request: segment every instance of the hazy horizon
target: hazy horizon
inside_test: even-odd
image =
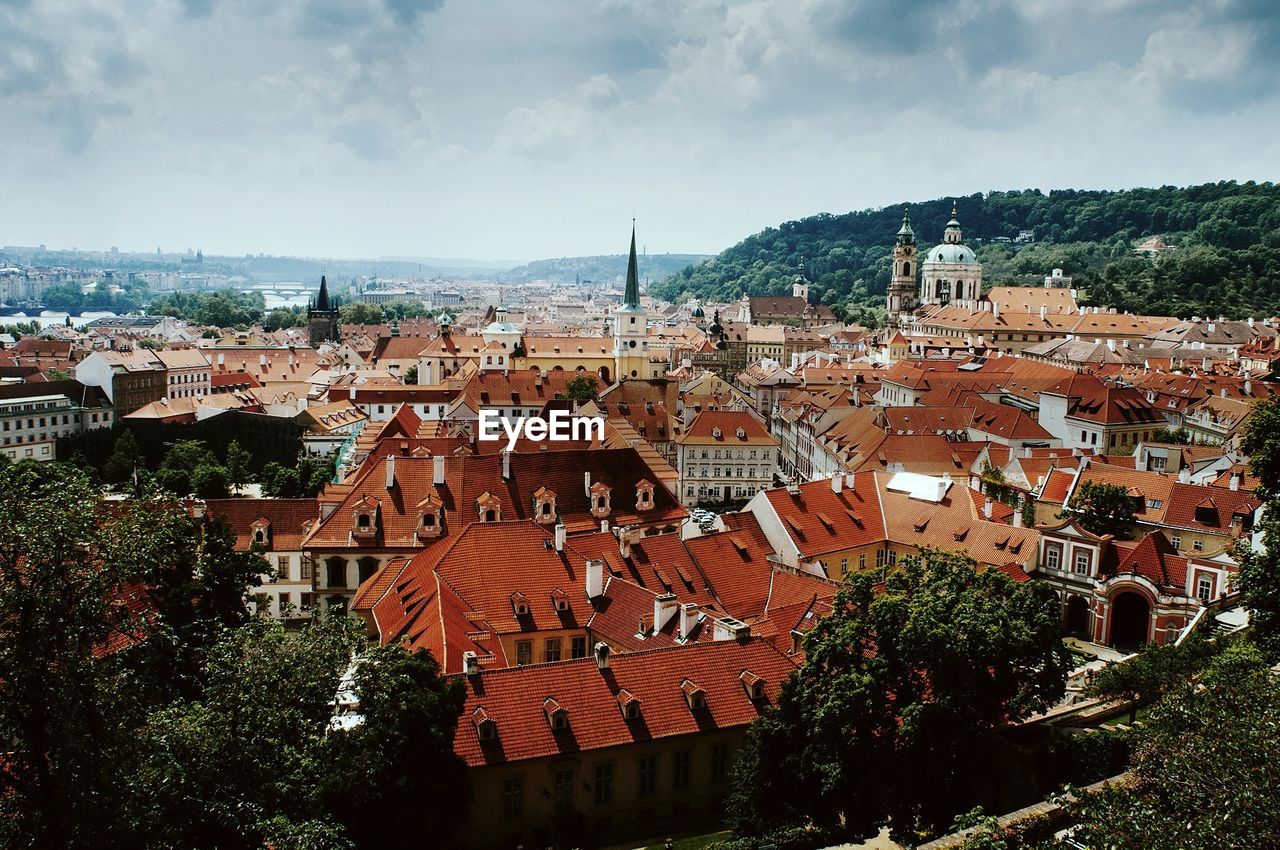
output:
[[[147,7],[108,1],[89,8],[54,0],[0,2],[0,105],[9,123],[0,158],[0,244],[140,252],[200,249],[211,255],[265,254],[323,259],[466,258],[472,262],[508,262],[624,252],[633,215],[648,252],[713,254],[764,228],[805,216],[992,190],[1184,185],[1221,180],[1275,180],[1280,118],[1280,9],[1266,2],[1115,0],[1072,9],[1053,2],[892,2],[676,0],[465,4],[448,0],[152,0]]]

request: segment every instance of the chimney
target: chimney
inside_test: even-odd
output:
[[[295,365],[295,356],[292,348],[291,350],[290,348],[288,358],[288,366],[292,369]]]
[[[1047,311],[1047,305],[1041,305],[1039,309],[1039,317],[1042,321],[1046,319]]]
[[[585,588],[587,597],[592,600],[602,595],[604,584],[604,560],[586,560]]]
[[[1189,484],[1190,482],[1190,472],[1189,467],[1183,466],[1178,473],[1178,483]]]
[[[844,486],[850,490],[854,490],[855,475],[851,471],[845,473],[845,479]]]
[[[433,458],[433,468],[432,483],[437,486],[445,484],[445,455],[435,455]]]
[[[353,384],[349,388],[349,400],[354,401],[356,397],[356,388]]]
[[[559,552],[563,552],[566,540],[567,532],[566,526],[562,523],[557,523],[554,529],[554,539],[555,551]]]
[[[259,358],[259,366],[263,368],[267,367],[267,355],[264,353],[260,353]]]
[[[991,497],[987,497],[984,502],[983,513],[985,519],[989,521],[993,518],[993,501]]]
[[[511,470],[510,466],[511,458],[511,452],[504,449],[501,454],[502,474],[503,480],[510,481],[511,479]]]
[[[606,519],[601,519],[600,526],[600,531],[603,533],[609,533],[609,525],[607,517]]]
[[[1233,491],[1238,491],[1240,486],[1240,473],[1232,472],[1229,478],[1229,489]]]
[[[742,639],[750,637],[750,626],[729,616],[715,620],[713,638],[718,641],[737,639]]]
[[[838,494],[842,491],[842,477],[838,472],[831,477],[831,488],[833,493]]]
[[[630,541],[625,529],[620,528],[618,536],[619,550],[619,554],[623,559],[627,559],[631,557],[631,552]]]
[[[594,646],[594,655],[598,669],[604,670],[609,668],[609,662],[611,651],[609,645],[603,642],[597,642]]]
[[[591,474],[589,470],[584,472],[584,492],[588,499],[590,499],[591,492]]]
[[[1023,527],[1023,518],[1021,509],[1015,509],[1012,521],[1013,526],[1019,528]]]
[[[680,608],[675,595],[671,593],[667,593],[654,596],[653,627],[655,633],[660,632],[677,612]]]
[[[992,310],[993,318],[999,319],[1000,315],[1000,307],[999,302],[992,302]]]
[[[225,353],[219,352],[217,359],[217,363],[219,366],[223,366],[225,362]]]
[[[1250,378],[1246,378],[1243,385],[1244,393],[1247,397],[1252,395],[1252,382]]]
[[[472,677],[480,674],[480,665],[478,656],[476,652],[468,650],[464,652],[462,656],[465,676]]]
[[[698,622],[698,606],[694,603],[686,603],[680,606],[680,638],[686,641]]]
[[[394,454],[389,454],[386,459],[386,489],[391,490],[395,484],[395,470],[394,466],[395,458]]]

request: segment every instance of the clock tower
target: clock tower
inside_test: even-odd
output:
[[[915,235],[912,229],[907,211],[904,207],[902,223],[897,235],[893,253],[892,274],[887,293],[887,309],[885,321],[886,326],[906,324],[912,312],[918,305],[916,275],[918,265],[915,244]]]

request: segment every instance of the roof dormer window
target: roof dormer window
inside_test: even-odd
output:
[[[690,709],[696,711],[706,708],[706,693],[704,689],[689,679],[685,679],[681,684],[681,688]]]
[[[544,712],[552,729],[556,731],[566,730],[569,726],[568,711],[553,698],[549,697],[544,703]]]
[[[551,593],[552,602],[554,610],[560,613],[567,613],[570,609],[569,595],[559,588],[555,588]]]
[[[517,617],[521,616],[525,616],[529,614],[529,607],[527,597],[522,593],[518,591],[511,594],[510,599],[514,613]]]
[[[765,683],[762,677],[755,674],[748,670],[743,670],[739,677],[743,684],[749,697],[753,701],[765,698]]]
[[[491,493],[486,490],[477,500],[477,505],[480,521],[487,523],[497,522],[501,521],[501,503],[499,499]]]
[[[477,707],[472,714],[472,721],[476,728],[478,737],[482,741],[490,741],[495,740],[497,736],[496,723],[483,707]]]
[[[591,513],[594,518],[606,518],[612,512],[611,505],[611,488],[600,481],[590,487]]]
[[[534,508],[534,520],[540,524],[550,524],[556,521],[557,516],[556,503],[556,493],[542,486],[533,494]]]
[[[619,706],[625,720],[632,721],[640,719],[641,715],[641,707],[639,699],[625,689],[621,689],[617,695]]]
[[[654,486],[652,482],[643,479],[636,484],[636,509],[642,511],[651,509],[654,505]]]

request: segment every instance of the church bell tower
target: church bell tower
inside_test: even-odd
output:
[[[912,312],[918,305],[916,280],[917,260],[914,231],[911,226],[908,211],[904,208],[902,224],[897,234],[893,254],[891,280],[888,287],[887,300],[886,326],[902,324],[907,322]]]

